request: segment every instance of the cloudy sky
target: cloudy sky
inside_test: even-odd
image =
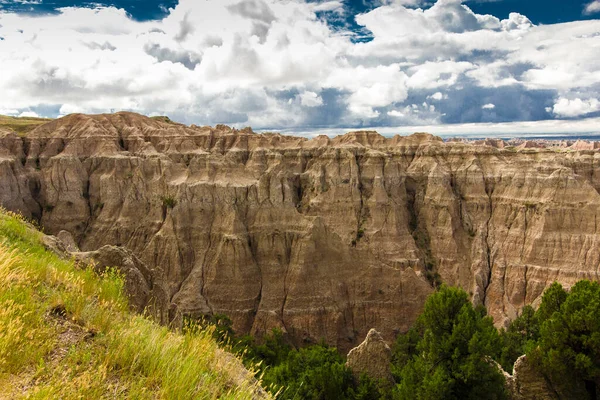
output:
[[[374,128],[385,133],[406,132],[424,127],[433,132],[462,133],[545,132],[549,133],[600,132],[600,19],[600,0],[322,0],[116,0],[110,3],[60,0],[0,0],[0,114],[56,116],[77,112],[94,113],[129,110],[149,115],[167,115],[180,122],[204,125],[219,123],[308,134],[354,128]]]

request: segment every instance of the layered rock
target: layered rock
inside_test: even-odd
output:
[[[593,151],[558,151],[534,148],[518,150],[463,143],[448,143],[428,134],[386,138],[374,132],[355,132],[331,139],[321,136],[311,140],[276,134],[255,134],[249,129],[239,131],[226,127],[190,127],[127,113],[108,115],[71,115],[36,128],[24,138],[8,132],[0,132],[0,205],[39,220],[47,233],[70,232],[81,251],[94,251],[106,245],[125,246],[152,270],[158,271],[166,292],[169,315],[219,313],[230,315],[237,331],[259,334],[274,327],[284,329],[297,344],[323,339],[348,350],[374,326],[387,341],[411,325],[431,291],[436,272],[447,283],[465,288],[477,303],[484,303],[498,325],[513,317],[523,305],[538,302],[544,289],[556,279],[567,286],[582,278],[598,279],[600,252],[597,218],[600,209],[598,153]]]
[[[392,353],[390,348],[385,342],[379,333],[375,329],[371,329],[362,343],[348,353],[346,366],[353,372],[355,379],[359,380],[363,374],[374,380],[381,382],[393,383],[393,379],[390,367],[391,365]]]

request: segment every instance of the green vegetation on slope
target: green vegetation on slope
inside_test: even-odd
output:
[[[220,342],[228,344],[232,351],[240,354],[249,365],[258,365],[265,387],[282,399],[328,399],[336,392],[335,399],[505,399],[508,395],[503,374],[497,362],[510,374],[517,358],[526,354],[531,363],[563,398],[596,399],[597,384],[600,380],[600,283],[583,280],[579,282],[568,292],[555,282],[545,293],[538,311],[527,305],[506,330],[497,331],[483,307],[473,307],[465,290],[443,285],[428,298],[423,311],[412,328],[407,333],[399,335],[393,347],[392,371],[396,385],[387,385],[364,378],[357,383],[336,350],[323,344],[313,345],[297,350],[287,344],[281,331],[274,331],[257,344],[251,336],[235,337],[227,316],[214,316],[202,323],[214,326],[213,336]]]
[[[330,347],[323,343],[311,345],[296,350],[286,342],[282,331],[275,329],[263,337],[259,344],[249,334],[236,338],[230,319],[223,315],[215,315],[199,321],[192,322],[190,326],[212,326],[213,337],[220,343],[228,347],[231,351],[240,355],[249,367],[256,368],[264,387],[280,400],[325,400],[329,399],[344,400],[372,400],[388,398],[387,387],[364,376],[358,381],[354,379],[343,358],[335,347]]]
[[[16,117],[6,116],[0,115],[0,128],[5,128],[13,131],[20,135],[24,135],[40,125],[48,122],[52,120],[45,118],[21,117]]]
[[[281,399],[299,400],[340,399],[356,400],[395,399],[503,399],[507,397],[504,378],[498,366],[490,361],[501,357],[503,341],[483,307],[473,307],[465,291],[443,285],[429,297],[422,313],[414,326],[405,334],[399,336],[395,344],[391,368],[397,385],[373,381],[364,376],[358,382],[346,366],[344,358],[335,349],[322,344],[311,345],[300,349],[294,349],[285,342],[283,334],[276,329],[259,344],[250,336],[235,337],[229,319],[225,316],[214,316],[200,323],[214,326],[213,334],[216,340],[229,345],[232,351],[240,354],[249,365],[259,365],[262,381],[266,388]]]
[[[257,385],[236,358],[220,350],[210,333],[196,329],[183,334],[170,331],[141,316],[130,314],[123,290],[123,280],[114,271],[99,277],[91,269],[78,266],[71,261],[66,261],[45,250],[41,243],[41,234],[32,228],[16,215],[0,211],[0,398],[65,399],[125,398],[146,399],[196,399],[200,398],[245,399],[256,398]]]

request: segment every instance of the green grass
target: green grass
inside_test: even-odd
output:
[[[41,243],[41,234],[19,216],[0,210],[0,398],[61,399],[131,398],[138,399],[251,399],[255,395],[258,385],[236,359],[220,350],[208,331],[194,330],[184,334],[172,331],[129,311],[122,278],[113,270],[99,277],[92,269],[79,266],[44,249]]]
[[[0,128],[6,128],[9,130],[11,130],[20,135],[24,135],[40,125],[51,121],[51,119],[44,118],[22,117],[13,117],[0,115]]]

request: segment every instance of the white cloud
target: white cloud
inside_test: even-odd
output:
[[[469,70],[475,68],[473,64],[466,62],[442,61],[444,62],[430,62],[428,61],[424,63],[409,69],[412,74],[408,81],[408,86],[414,88],[435,89],[435,88],[454,85],[460,75]]]
[[[327,1],[320,3],[314,3],[313,10],[316,12],[334,12],[339,14],[343,14],[345,9],[344,10],[344,5],[342,1],[339,1],[336,0],[332,1]]]
[[[394,117],[398,117],[400,118],[405,117],[405,115],[402,111],[396,110],[392,110],[387,112],[387,115]]]
[[[444,137],[464,136],[469,137],[518,137],[526,135],[536,136],[538,135],[547,138],[553,135],[558,136],[565,136],[566,131],[570,134],[599,134],[600,118],[589,118],[581,120],[557,120],[491,123],[441,124],[392,126],[388,127],[378,127],[377,131],[381,134],[389,137],[396,135],[409,135],[416,132],[426,132]],[[306,131],[295,129],[287,131],[297,134],[310,137],[321,135],[336,136],[355,129],[351,127],[340,127],[332,129],[322,129]]]
[[[442,94],[441,92],[437,92],[433,94],[428,96],[427,95],[427,99],[431,99],[436,101],[440,101],[448,98],[448,95],[446,94]]]
[[[560,98],[553,106],[553,113],[561,117],[577,117],[583,115],[589,114],[595,112],[600,111],[600,101],[594,98],[586,100],[583,100],[579,98],[573,99]]]
[[[24,111],[19,114],[18,117],[26,117],[37,118],[41,117],[35,112],[31,111]]]
[[[438,0],[433,6],[427,9],[411,9],[397,2],[377,8],[367,13],[356,16],[357,23],[366,27],[377,37],[396,37],[420,35],[435,32],[445,32],[460,33],[485,29],[497,30],[501,28],[500,20],[490,15],[478,15],[462,4],[462,0]]]
[[[102,112],[125,109],[144,113],[167,114],[183,122],[203,124],[226,123],[262,128],[297,127],[316,125],[357,126],[395,124],[428,124],[488,118],[541,119],[556,116],[572,117],[593,112],[600,85],[600,58],[596,57],[600,42],[600,20],[536,26],[525,16],[512,12],[506,20],[475,13],[459,0],[439,0],[431,7],[421,0],[379,0],[379,7],[356,17],[356,22],[374,35],[372,42],[353,43],[353,33],[327,25],[326,18],[346,18],[348,10],[342,0],[307,2],[303,0],[181,0],[162,21],[137,22],[131,19],[124,10],[113,8],[62,8],[57,15],[32,16],[0,12],[0,66],[0,108],[15,115],[28,110],[47,115],[52,108],[55,115],[76,112]],[[480,112],[490,104],[496,105],[494,112]]]
[[[304,91],[304,92],[298,95],[301,104],[306,107],[315,107],[323,105],[323,100],[317,93],[310,91]]]
[[[514,31],[512,30],[526,31],[530,29],[533,25],[531,21],[525,16],[518,13],[511,12],[508,19],[501,21],[501,26],[504,31]]]
[[[594,14],[600,12],[600,0],[595,0],[585,5],[584,12],[585,15],[589,15]]]
[[[0,115],[14,116],[19,114],[19,111],[15,109],[4,108],[0,108]]]
[[[495,104],[489,103],[484,105],[483,104],[482,109],[484,109],[491,110],[496,108]]]

